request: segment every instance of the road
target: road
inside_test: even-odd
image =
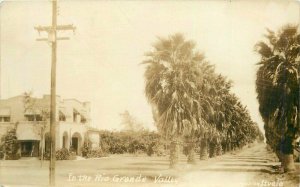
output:
[[[242,151],[235,153],[227,154],[215,159],[215,161],[209,160],[208,163],[210,163],[202,167],[198,167],[193,171],[189,172],[184,176],[182,180],[183,186],[193,186],[196,182],[199,186],[216,187],[221,187],[225,186],[234,187],[245,187],[272,186],[299,187],[299,164],[296,165],[298,169],[296,173],[292,174],[279,174],[275,168],[281,164],[279,162],[275,162],[276,158],[274,154],[268,151],[265,144],[258,144],[252,147],[243,149]]]
[[[257,144],[251,147],[247,147],[242,150],[206,160],[207,161],[197,161],[196,165],[190,165],[186,164],[186,157],[181,154],[179,167],[175,170],[168,169],[168,157],[154,157],[126,155],[113,155],[105,158],[80,160],[57,161],[56,176],[56,182],[57,186],[178,186],[187,187],[192,186],[216,187],[218,186],[223,187],[227,186],[231,187],[272,186],[287,186],[289,187],[298,186],[299,180],[296,174],[289,175],[283,174],[272,174],[273,171],[272,166],[280,165],[278,162],[274,162],[275,156],[267,151],[264,144]],[[0,161],[0,184],[10,186],[47,186],[48,182],[48,166],[49,162],[44,162],[42,168],[38,159],[23,159],[15,161]]]

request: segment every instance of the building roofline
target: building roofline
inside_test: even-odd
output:
[[[86,103],[91,103],[88,101],[80,101],[77,99],[73,98],[69,98],[67,99],[61,99],[64,101],[72,101],[72,100],[77,102],[81,104]]]
[[[64,99],[60,100],[63,102],[64,101],[72,100],[82,104],[85,103],[90,103],[90,101],[79,101],[78,99],[72,98],[66,98],[68,99]],[[0,99],[1,100],[8,100],[17,98],[22,97],[23,97],[23,94],[19,94],[21,95],[11,96],[13,97],[4,98]],[[52,95],[48,94],[43,94],[42,96],[38,97],[33,96],[32,98],[37,99],[42,99],[46,97],[50,97]],[[56,95],[56,97],[62,98],[61,97],[60,95]]]
[[[19,97],[23,97],[25,95],[21,94],[20,95],[16,95],[11,97],[0,99],[1,100],[5,100],[17,98]],[[32,98],[37,99],[42,99],[47,96],[51,97],[50,96],[52,95],[48,94],[43,94],[42,96],[38,97],[32,96]],[[62,97],[60,95],[56,95],[56,97]]]
[[[4,98],[0,99],[0,101],[3,100],[1,101],[5,100],[9,100],[14,99],[19,97],[23,97],[23,95],[15,95],[17,96],[7,97],[9,98]]]

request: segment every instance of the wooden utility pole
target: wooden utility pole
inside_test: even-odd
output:
[[[51,43],[52,50],[52,54],[51,59],[52,60],[51,67],[51,93],[50,116],[50,133],[51,137],[50,148],[51,153],[50,154],[49,177],[49,182],[50,186],[55,186],[55,165],[56,157],[55,159],[56,147],[56,60],[57,44],[57,40],[67,40],[70,38],[64,37],[57,37],[57,31],[62,30],[73,30],[73,33],[74,32],[76,28],[72,25],[57,25],[57,0],[52,0],[52,26],[39,26],[34,28],[40,33],[41,32],[47,32],[48,34],[48,38],[41,38],[36,40],[39,41],[46,41]]]

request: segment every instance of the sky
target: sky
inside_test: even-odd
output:
[[[145,81],[144,76],[145,66],[140,64],[145,58],[144,54],[152,49],[152,44],[157,41],[157,37],[164,37],[176,33],[183,33],[186,39],[196,41],[198,51],[205,53],[206,59],[216,66],[216,71],[234,82],[232,90],[247,107],[253,120],[263,129],[263,123],[258,111],[255,88],[255,73],[258,68],[256,64],[260,59],[254,50],[254,46],[258,41],[262,40],[267,28],[277,30],[285,24],[299,24],[299,1],[294,0],[286,1],[231,0],[197,1],[95,1],[90,0],[72,1],[62,0],[57,3],[59,7],[58,24],[73,24],[77,28],[75,32],[67,31],[59,32],[59,36],[67,36],[71,39],[67,41],[59,41],[57,49],[57,94],[64,98],[75,98],[81,101],[90,101],[92,105],[92,125],[101,129],[118,130],[122,128],[120,113],[128,110],[136,119],[144,124],[146,128],[155,129],[152,117],[151,108],[145,97]],[[34,26],[51,24],[51,2],[47,0],[33,0],[29,1],[2,1],[0,9],[0,37],[1,41],[0,58],[1,66],[0,93],[2,99],[19,95],[26,91],[32,91],[37,98],[50,93],[51,47],[47,42],[36,41],[36,38],[48,36],[34,30]]]

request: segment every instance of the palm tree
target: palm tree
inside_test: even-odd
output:
[[[157,127],[160,133],[166,137],[171,138],[170,155],[170,167],[174,168],[178,162],[179,142],[183,135],[192,135],[199,127],[199,123],[201,111],[201,107],[198,101],[199,95],[197,88],[197,86],[201,80],[201,76],[199,68],[204,59],[204,56],[195,50],[195,43],[184,39],[183,35],[179,34],[169,36],[168,38],[158,38],[158,41],[153,45],[154,49],[146,54],[148,58],[143,63],[147,65],[145,73],[146,85],[145,92],[148,100],[154,109],[156,118]]]
[[[204,74],[203,83],[199,89],[201,93],[201,97],[199,101],[203,106],[204,111],[202,114],[202,119],[206,124],[200,132],[203,134],[200,142],[200,159],[202,160],[207,158],[209,148],[210,157],[222,154],[222,138],[224,135],[224,131],[226,123],[225,115],[226,111],[225,104],[227,100],[223,100],[228,96],[231,85],[231,81],[227,81],[225,77],[219,74],[215,73],[214,67],[208,64],[205,64],[201,66],[203,74]]]
[[[279,158],[281,162],[285,172],[291,171],[295,170],[293,158],[293,142],[299,134],[299,80],[300,58],[300,37],[297,26],[287,25],[276,33],[270,30],[267,30],[266,41],[259,42],[256,46],[256,50],[261,57],[259,64],[258,62],[259,68],[257,72],[256,89],[258,95],[257,98],[260,105],[259,110],[265,124],[266,138],[267,142],[272,148]]]
[[[200,115],[201,120],[199,122],[199,128],[196,132],[196,137],[197,135],[199,139],[200,155],[200,160],[204,160],[208,158],[209,138],[209,137],[214,134],[211,133],[214,132],[213,127],[214,129],[213,119],[215,114],[214,101],[214,96],[216,92],[215,89],[214,85],[215,77],[215,67],[206,61],[202,63],[201,63],[199,67],[199,68],[201,72],[201,79],[200,84],[198,84],[197,90],[199,91],[198,100],[201,106],[202,112]]]

